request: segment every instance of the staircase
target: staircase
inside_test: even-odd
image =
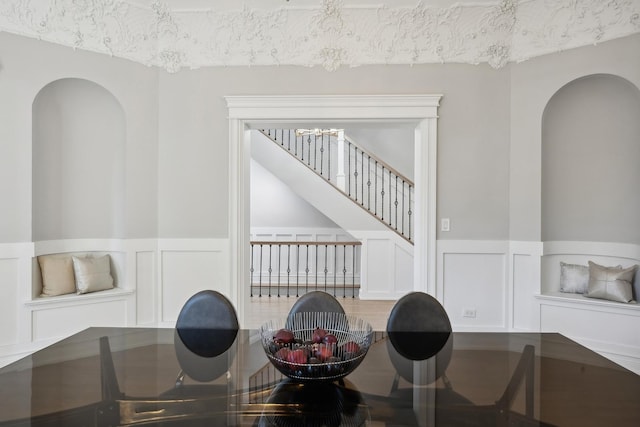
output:
[[[361,244],[360,249],[344,258],[344,249],[329,246],[328,261],[306,264],[307,256],[300,256],[294,259],[305,261],[298,267],[289,269],[281,244],[266,245],[262,242],[263,258],[259,259],[260,251],[252,252],[252,282],[258,295],[266,290],[269,295],[274,295],[273,277],[280,281],[280,287],[275,287],[276,295],[297,295],[299,290],[307,291],[307,277],[310,285],[336,290],[349,284],[353,290],[348,296],[364,299],[395,300],[413,289],[413,232],[412,213],[414,209],[413,183],[381,160],[368,153],[339,131],[329,130],[298,132],[293,129],[271,129],[252,132],[251,145],[251,156],[299,196],[324,214]],[[321,245],[310,250],[310,261],[327,258],[327,251]],[[305,285],[291,287],[287,281],[290,277]],[[339,292],[339,296],[346,296],[346,289]],[[265,278],[260,288],[260,277]],[[281,287],[286,280],[287,288]],[[320,280],[315,280],[316,272]],[[339,256],[335,259],[336,250]]]
[[[413,232],[412,215],[414,208],[414,183],[385,162],[364,149],[346,136],[342,130],[332,129],[265,129],[259,131],[266,137],[300,162],[354,203],[368,213],[387,229],[413,245]],[[310,187],[306,192],[312,192]]]

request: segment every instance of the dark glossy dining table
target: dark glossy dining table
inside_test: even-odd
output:
[[[426,334],[403,336],[404,342],[419,342],[417,353],[399,345],[384,332],[374,332],[368,353],[360,365],[341,381],[299,382],[283,377],[266,358],[258,333],[254,330],[240,330],[227,349],[216,355],[205,355],[184,346],[176,330],[147,328],[90,328],[0,369],[0,426],[83,426],[162,425],[209,426],[215,425],[280,426],[616,426],[640,427],[640,377],[562,335],[553,333],[452,333],[439,342],[431,353],[425,351],[435,339]]]

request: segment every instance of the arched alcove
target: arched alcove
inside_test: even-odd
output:
[[[557,91],[549,101],[544,111],[542,123],[542,192],[541,196],[542,212],[542,241],[592,241],[597,242],[640,243],[640,90],[630,82],[620,77],[606,74],[596,74],[574,80]]]
[[[90,81],[74,78],[67,78],[52,82],[40,90],[33,103],[32,164],[32,237],[34,241],[87,238],[113,238],[124,237],[125,142],[126,128],[124,111],[115,97],[103,87]]]

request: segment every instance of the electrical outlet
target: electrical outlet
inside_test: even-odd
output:
[[[450,231],[450,219],[448,218],[442,218],[441,223],[441,231],[446,232]]]
[[[476,309],[474,308],[464,308],[463,311],[462,316],[468,318],[476,318]]]

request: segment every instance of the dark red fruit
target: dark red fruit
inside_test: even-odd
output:
[[[323,340],[325,344],[329,345],[333,345],[337,343],[337,338],[335,335],[328,333],[324,336]]]
[[[315,343],[319,343],[323,342],[324,337],[328,334],[327,333],[324,329],[317,327],[316,328],[313,332],[312,337],[312,341]]]
[[[360,347],[356,342],[350,341],[345,343],[342,347],[342,351],[345,353],[356,353],[360,351]]]
[[[276,333],[274,337],[274,341],[278,344],[289,344],[294,342],[295,338],[293,332],[287,329],[281,329],[276,332]]]
[[[306,352],[302,349],[297,349],[289,352],[287,356],[287,361],[291,363],[302,364],[308,363],[307,362],[307,356]]]
[[[331,348],[330,348],[323,344],[319,344],[317,349],[316,350],[315,354],[316,358],[322,362],[326,361],[328,359],[333,356],[333,352],[332,352]]]
[[[284,360],[288,360],[288,355],[291,351],[289,348],[285,347],[281,348],[273,355],[277,358]]]

